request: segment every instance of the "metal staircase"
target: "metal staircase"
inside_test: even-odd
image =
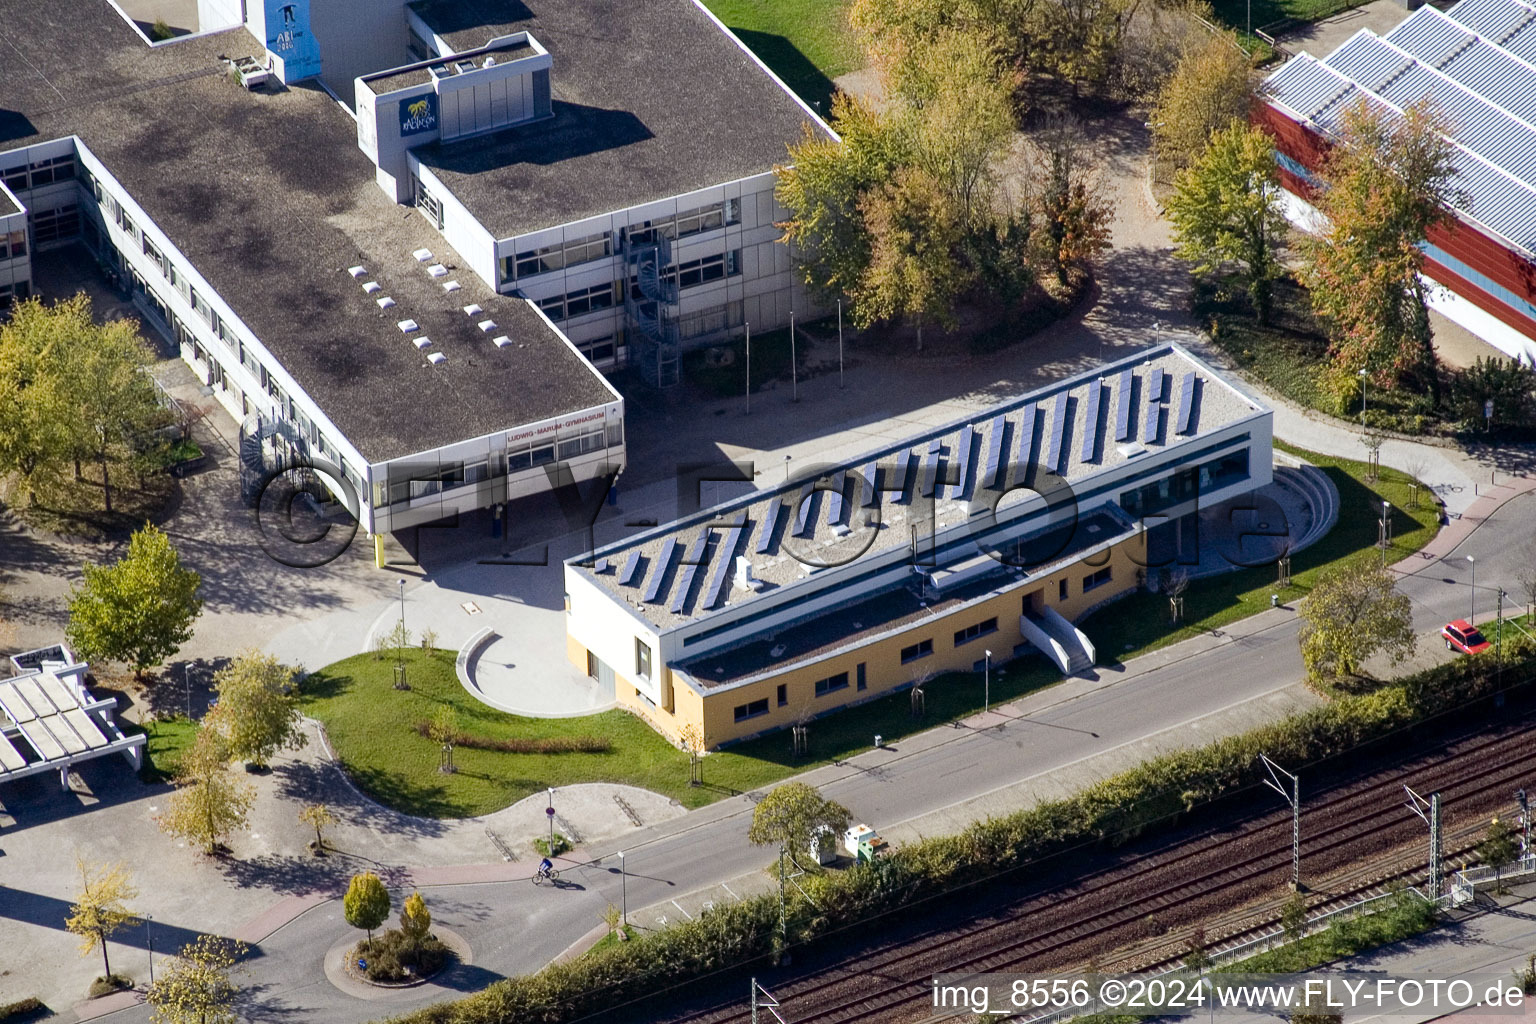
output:
[[[634,278],[636,286],[630,287],[627,279],[624,287],[627,324],[632,336],[631,341],[643,379],[657,389],[672,387],[680,382],[680,337],[676,318],[677,286],[663,275],[671,262],[670,241],[656,231],[633,234],[626,239],[623,251],[627,278]]]

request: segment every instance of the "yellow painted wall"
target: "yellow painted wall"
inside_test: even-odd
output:
[[[1136,586],[1138,565],[1130,557],[1140,546],[1124,543],[1093,558],[1094,565],[1079,561],[1051,575],[1025,579],[1007,591],[979,604],[964,607],[871,642],[861,648],[810,664],[800,664],[752,684],[702,695],[683,685],[676,686],[679,722],[692,717],[692,705],[685,712],[683,694],[701,701],[706,745],[711,747],[743,737],[788,726],[803,718],[886,693],[924,676],[969,669],[991,649],[996,663],[1011,658],[1015,646],[1025,641],[1018,627],[1025,596],[1040,591],[1045,604],[1071,622],[1092,606]],[[955,646],[954,632],[995,616],[997,630]],[[817,698],[816,681],[847,671],[849,686]],[[766,697],[769,712],[737,723],[734,708]],[[902,649],[932,638],[934,653],[902,665]],[[1083,578],[1108,565],[1112,580],[1084,593]],[[857,664],[865,663],[867,690],[857,690]],[[1067,598],[1060,599],[1059,580],[1067,579]],[[777,687],[784,685],[786,702],[780,706]]]
[[[567,632],[567,653],[568,659],[581,673],[586,674],[588,670],[587,655],[587,649]]]

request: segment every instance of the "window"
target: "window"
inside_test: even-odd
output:
[[[997,628],[997,619],[993,617],[955,632],[954,637],[954,643],[957,647],[985,635],[996,632]]]
[[[1111,568],[1107,566],[1083,577],[1083,592],[1086,593],[1112,581]]]
[[[36,188],[44,185],[74,180],[76,176],[75,160],[73,154],[69,154],[45,160],[31,166],[31,187]]]
[[[591,651],[587,651],[587,675],[591,678],[598,679],[598,659]]]
[[[443,208],[441,199],[435,196],[413,175],[412,179],[415,193],[414,201],[415,205],[432,224],[441,231],[443,227]]]
[[[718,228],[724,223],[723,216],[724,203],[717,203],[710,206],[678,212],[675,237],[682,237]]]
[[[865,690],[867,685],[866,676],[866,663],[861,662],[856,665],[856,690],[861,691]]]
[[[504,259],[503,277],[507,279],[518,279],[577,265],[606,257],[612,254],[612,240],[608,231],[565,241],[556,244],[517,253],[514,257]]]
[[[778,706],[782,707],[786,706],[788,702],[787,691],[787,684],[777,684],[776,697]]]
[[[742,300],[736,300],[721,305],[682,315],[677,319],[679,336],[684,340],[742,325],[744,321]]]
[[[737,706],[734,710],[735,721],[739,722],[767,714],[769,709],[767,697],[743,705]]]
[[[814,684],[815,696],[821,697],[849,687],[848,672],[843,672],[818,681]]]
[[[614,297],[615,287],[610,282],[576,290],[566,294],[538,300],[539,307],[553,320],[564,320],[595,311],[612,307],[615,301]]]
[[[587,359],[595,364],[607,363],[616,360],[617,352],[614,337],[610,335],[606,337],[589,341],[576,342],[577,348]]]
[[[636,672],[638,676],[647,679],[651,679],[651,662],[652,654],[650,646],[641,639],[636,637],[635,644],[635,656]],[[766,712],[766,700],[762,702]]]
[[[680,263],[672,273],[680,289],[691,287],[739,274],[739,249]]]
[[[900,651],[900,660],[903,665],[931,655],[933,651],[933,642],[931,638],[904,648]]]
[[[741,205],[740,200],[732,198],[725,201],[724,206],[724,215],[725,223],[734,225],[740,222],[741,216]]]
[[[20,191],[28,189],[28,176],[27,169],[24,165],[19,167],[10,168],[0,172],[0,179],[11,191]]]
[[[560,460],[567,460],[592,451],[598,450],[604,446],[604,430],[600,427],[574,438],[562,439],[558,445],[558,455]]]
[[[56,241],[70,239],[80,234],[80,218],[77,204],[64,207],[45,211],[36,211],[33,216],[33,233],[36,244],[41,245]]]
[[[146,234],[143,239],[142,244],[143,251],[154,263],[162,275],[167,275],[167,262],[161,250],[150,239]]]
[[[14,231],[7,234],[0,234],[0,260],[24,256],[27,251],[25,231]]]
[[[1068,580],[1064,577],[1058,581],[1058,595],[1059,601],[1065,602],[1068,598]]]

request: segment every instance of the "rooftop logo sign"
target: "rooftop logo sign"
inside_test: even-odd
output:
[[[407,136],[437,130],[438,124],[437,94],[429,93],[416,98],[402,101],[399,106],[400,120],[400,135]]]
[[[318,42],[310,29],[309,12],[309,0],[265,0],[266,49],[283,61],[283,78],[286,83],[317,76],[321,73],[321,59]]]

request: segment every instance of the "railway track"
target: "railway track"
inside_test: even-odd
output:
[[[848,1024],[855,1021],[888,1022],[919,1014],[931,997],[929,980],[936,973],[1058,970],[1104,951],[1105,943],[1133,941],[1113,962],[1142,970],[1182,955],[1182,947],[1167,935],[1169,928],[1201,918],[1205,910],[1245,903],[1288,879],[1291,860],[1290,813],[1281,811],[1240,828],[1212,832],[1126,860],[1059,888],[1036,893],[1017,901],[997,916],[863,954],[801,979],[774,983],[781,1015],[792,1024]],[[1505,798],[1536,769],[1536,731],[1518,731],[1458,742],[1444,759],[1412,768],[1382,771],[1303,805],[1302,858],[1304,880],[1411,840],[1424,826],[1403,801],[1403,782],[1422,792],[1439,791],[1448,819],[1477,811]],[[1392,863],[1333,874],[1316,909],[1355,899],[1424,862],[1400,855]],[[1207,926],[1210,942],[1233,941],[1274,921],[1257,920],[1250,909],[1246,921]],[[676,1024],[723,1024],[751,1019],[739,1005],[672,1018]]]

